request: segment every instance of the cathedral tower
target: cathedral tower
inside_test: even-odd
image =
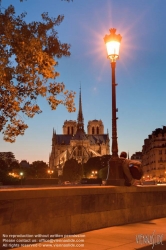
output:
[[[85,134],[84,127],[84,121],[82,109],[81,93],[81,89],[80,87],[79,102],[79,109],[77,121],[77,132],[84,132]]]

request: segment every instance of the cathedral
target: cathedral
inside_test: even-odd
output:
[[[83,163],[87,162],[89,158],[97,156],[107,155],[110,154],[110,145],[109,134],[104,134],[104,126],[102,120],[92,120],[88,122],[87,129],[87,133],[85,132],[84,127],[84,121],[82,109],[81,90],[80,88],[79,101],[79,107],[77,121],[71,120],[66,120],[64,123],[62,130],[63,130],[63,134],[56,134],[56,132],[53,128],[52,143],[52,148],[51,153],[49,157],[49,166],[51,169],[58,170],[58,175],[62,174],[63,167],[66,161],[72,158],[76,159],[79,163]]]

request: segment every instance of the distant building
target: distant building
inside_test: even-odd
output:
[[[142,152],[138,151],[140,152],[135,152],[131,157],[132,160],[137,160],[141,162],[142,162]]]
[[[99,156],[110,154],[110,145],[109,134],[104,134],[104,126],[102,120],[92,120],[88,122],[87,133],[84,130],[84,121],[82,109],[81,91],[80,89],[79,102],[79,108],[77,121],[70,120],[66,120],[62,128],[64,134],[56,134],[53,128],[52,143],[52,148],[51,153],[49,157],[49,167],[55,169],[59,169],[60,175],[64,165],[67,160],[72,158],[76,159],[80,163],[85,163],[90,157]]]
[[[152,132],[152,134],[148,136],[148,138],[144,140],[144,144],[142,148],[142,155],[143,153],[142,159],[142,163],[144,172],[144,176],[147,180],[152,178],[158,180],[166,180],[166,126],[163,126],[163,128],[158,128]]]

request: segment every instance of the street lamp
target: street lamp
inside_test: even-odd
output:
[[[107,52],[107,57],[110,61],[112,72],[112,155],[110,160],[109,161],[109,165],[107,177],[106,182],[107,185],[111,185],[120,186],[124,185],[124,178],[122,169],[121,162],[118,156],[118,152],[117,133],[117,118],[116,113],[118,110],[116,107],[116,87],[117,85],[115,79],[115,75],[116,61],[119,57],[120,45],[122,38],[121,34],[116,34],[116,29],[114,28],[109,29],[110,33],[109,35],[105,35],[104,40],[106,46]]]
[[[47,171],[50,176],[51,179],[51,175],[52,175],[54,171],[50,169]]]
[[[21,175],[20,179],[21,177],[21,187],[22,185],[23,173],[24,172],[20,172],[20,177]]]
[[[92,171],[91,177],[92,176],[94,179],[96,177],[97,178],[98,171]]]
[[[116,61],[119,57],[120,43],[122,38],[120,34],[115,34],[117,29],[113,28],[111,30],[110,28],[110,33],[109,35],[105,35],[104,39],[105,45],[106,43],[107,55],[108,59],[110,59],[111,69],[112,67],[112,158],[114,159],[118,158],[118,152],[117,133],[117,124],[116,119],[117,121],[116,113],[118,110],[116,107],[116,88],[115,75]]]

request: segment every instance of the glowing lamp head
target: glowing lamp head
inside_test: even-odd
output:
[[[110,34],[105,36],[104,39],[104,43],[105,41],[107,51],[108,57],[112,62],[115,62],[119,57],[120,44],[122,37],[120,34],[114,34],[116,33],[116,29],[112,28],[111,30],[110,28]]]

